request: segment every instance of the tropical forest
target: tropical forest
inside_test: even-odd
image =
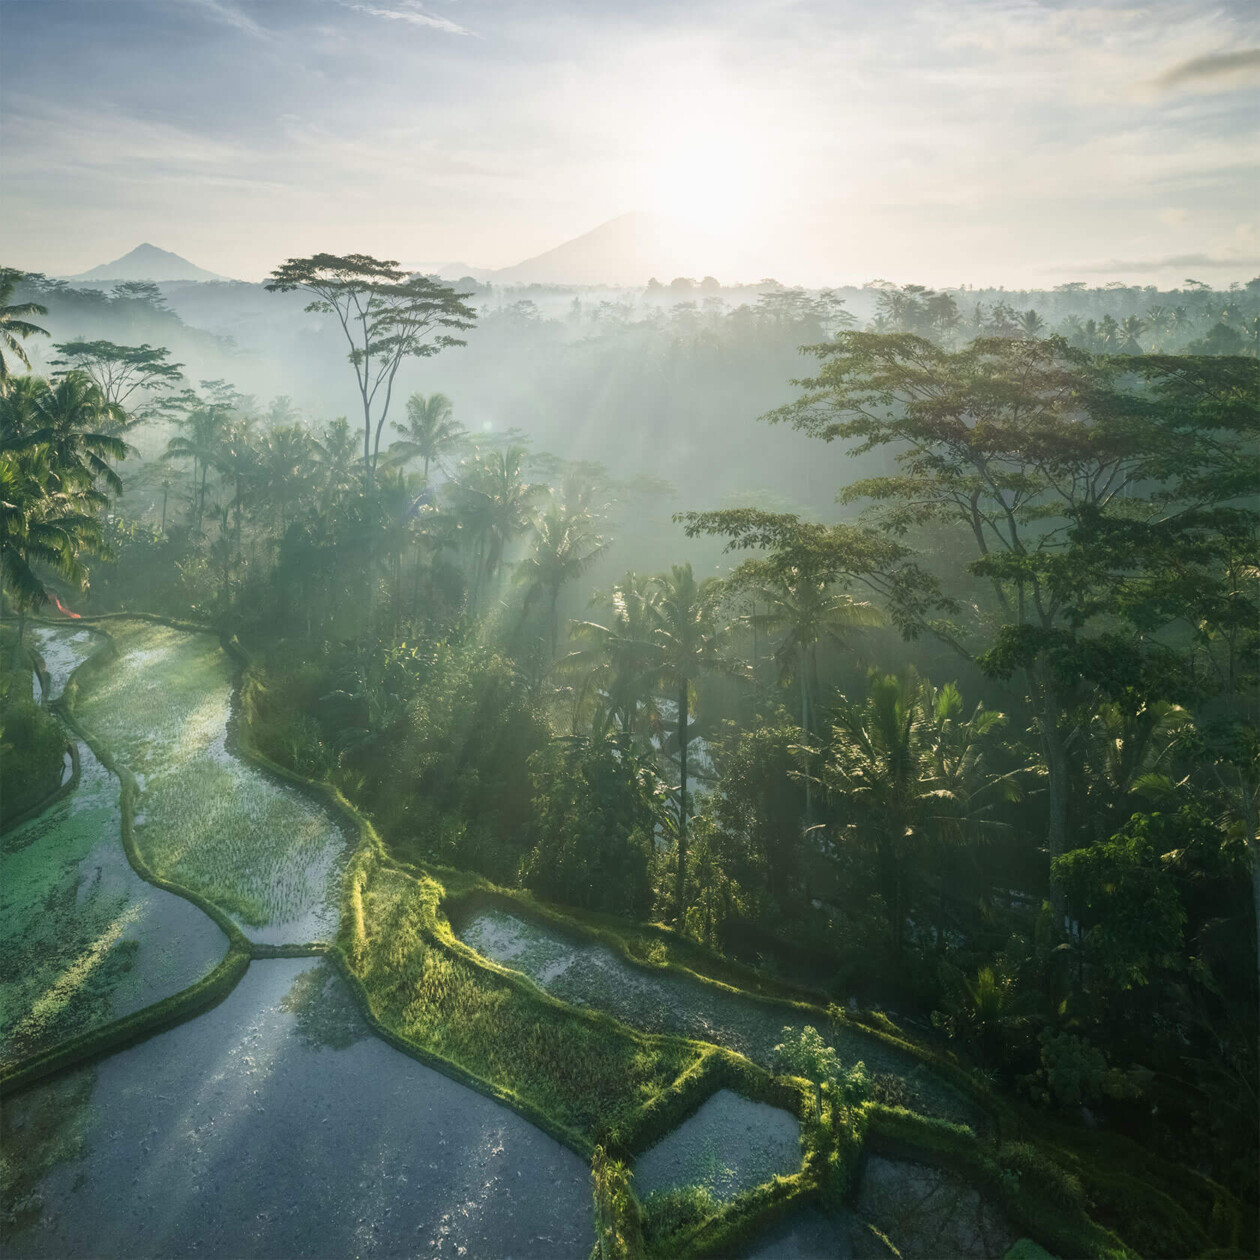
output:
[[[978,5],[846,18],[811,4],[581,7],[138,0],[128,4],[0,2],[7,209],[0,309],[0,1240],[6,1257],[279,1260],[401,1257],[817,1260],[1171,1260],[1260,1254],[1260,257],[1235,219],[1258,185],[1208,144],[1245,143],[1257,54],[1234,51],[1255,15],[1168,10]],[[791,157],[840,105],[824,54],[911,95],[870,115],[864,171],[847,191]],[[1148,156],[1140,127],[1158,130],[1181,174],[1094,163],[1104,140]],[[943,192],[944,162],[978,191],[999,164],[1005,201]],[[1135,85],[1124,92],[1094,82],[1102,48]],[[1022,212],[1023,182],[1058,202],[1053,221]],[[1119,216],[1149,182],[1174,210]],[[1031,148],[1071,182],[1053,192],[1025,164]],[[993,77],[1005,84],[1010,118],[983,108]],[[1114,90],[1109,119],[1075,108]],[[1144,70],[1107,41],[1134,39]],[[939,128],[947,153],[915,157]]]

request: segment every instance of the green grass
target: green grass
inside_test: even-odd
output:
[[[675,1039],[638,1035],[605,1016],[586,1015],[546,999],[509,974],[481,964],[441,932],[435,910],[443,890],[435,880],[416,877],[377,860],[354,893],[362,909],[343,925],[343,941],[352,972],[362,985],[373,1015],[402,1037],[433,1056],[455,1064],[549,1117],[554,1129],[576,1138],[585,1152],[667,1087],[703,1054],[700,1048]]]

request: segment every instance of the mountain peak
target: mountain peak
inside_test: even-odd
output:
[[[716,271],[717,257],[725,252],[722,243],[712,234],[699,231],[662,215],[630,210],[550,250],[492,274],[495,282],[643,286],[652,276],[666,282],[679,275],[697,276]]]
[[[69,278],[75,281],[217,281],[225,278],[197,266],[177,254],[160,248],[148,242],[144,242],[120,258]]]

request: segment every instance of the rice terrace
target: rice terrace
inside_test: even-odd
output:
[[[0,1255],[51,1260],[1179,1260],[1260,1257],[1260,259],[1255,252],[1260,21],[1250,5],[812,0],[578,4],[570,0],[0,0],[0,780]]]

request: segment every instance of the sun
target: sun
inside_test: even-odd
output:
[[[661,143],[646,173],[644,200],[659,213],[726,234],[736,234],[754,221],[763,195],[758,187],[758,163],[747,139],[720,126],[682,125]]]
[[[723,79],[699,75],[689,85],[657,98],[630,123],[637,153],[637,205],[704,230],[732,237],[747,234],[760,216],[775,181],[776,145],[768,119],[757,114],[748,100]]]

